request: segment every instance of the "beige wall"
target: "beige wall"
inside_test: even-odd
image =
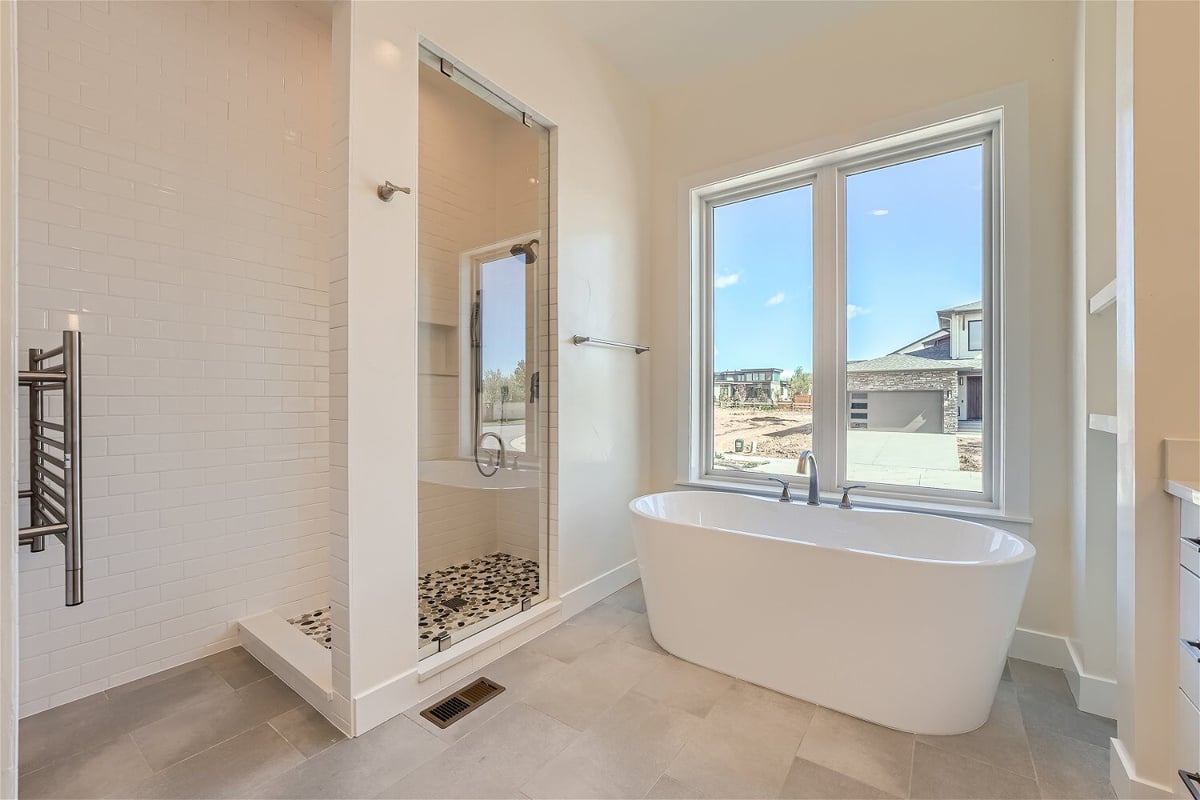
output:
[[[1114,783],[1120,796],[1146,793],[1145,787],[1122,785],[1127,777],[1186,796],[1174,771],[1179,768],[1172,745],[1178,681],[1177,576],[1179,560],[1177,501],[1164,492],[1163,438],[1200,439],[1200,147],[1200,107],[1200,7],[1195,3],[1122,3],[1118,5],[1117,202],[1117,625],[1118,731],[1121,760],[1114,759]]]
[[[896,3],[787,51],[708,76],[664,98],[655,108],[653,295],[656,299],[653,327],[654,352],[652,478],[656,489],[670,488],[675,479],[678,435],[676,399],[686,377],[680,373],[679,298],[687,289],[678,204],[681,183],[687,176],[808,143],[847,137],[899,118],[1002,87],[1021,85],[1029,92],[1029,242],[1033,291],[1030,297],[1009,298],[1027,308],[1034,349],[1010,354],[1038,377],[1032,403],[1031,441],[1038,444],[1030,469],[1032,526],[1012,528],[1032,539],[1039,552],[1020,625],[1063,636],[1070,630],[1070,607],[1066,583],[1069,509],[1068,440],[1063,424],[1068,405],[1066,375],[1069,362],[1066,317],[1069,241],[1069,169],[1074,4],[1062,2],[982,2],[974,3]]]

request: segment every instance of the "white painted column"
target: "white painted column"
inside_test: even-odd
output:
[[[362,699],[387,693],[392,685],[403,695],[403,676],[415,670],[417,614],[417,396],[414,379],[416,373],[417,71],[417,35],[381,18],[387,3],[352,3],[335,7],[335,74],[344,80],[334,91],[344,91],[347,134],[344,201],[348,232],[341,261],[335,245],[331,280],[344,282],[331,300],[345,304],[333,322],[345,331],[331,343],[331,351],[344,346],[343,363],[331,358],[333,374],[344,365],[344,422],[334,422],[333,437],[344,434],[344,452],[333,458],[344,462],[344,495],[335,514],[344,514],[344,542],[335,545],[333,622],[346,652],[335,655],[334,685],[339,694],[349,693],[352,732],[359,735],[396,713],[396,708]],[[380,201],[375,188],[387,179],[413,193],[397,192],[391,202]]]

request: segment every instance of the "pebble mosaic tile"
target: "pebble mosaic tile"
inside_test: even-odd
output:
[[[442,633],[460,630],[519,605],[524,598],[536,596],[539,592],[540,572],[537,562],[499,552],[423,575],[418,581],[419,603],[418,646],[426,645]],[[331,647],[330,610],[327,606],[287,620],[327,648]]]

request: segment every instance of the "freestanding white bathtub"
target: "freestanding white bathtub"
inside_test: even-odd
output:
[[[1029,541],[981,524],[922,514],[789,504],[745,495],[700,491],[682,491],[642,496],[630,504],[650,626],[661,647],[685,660],[891,728],[928,735],[960,734],[976,729],[988,719],[1036,553]]]

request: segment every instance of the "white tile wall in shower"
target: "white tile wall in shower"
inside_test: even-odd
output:
[[[20,347],[54,347],[63,328],[78,326],[84,333],[85,604],[62,608],[61,546],[21,556],[21,713],[33,713],[231,645],[234,619],[291,602],[313,608],[328,592],[329,241],[321,189],[329,164],[330,23],[302,4],[198,2],[26,2],[18,4],[20,136]]]

